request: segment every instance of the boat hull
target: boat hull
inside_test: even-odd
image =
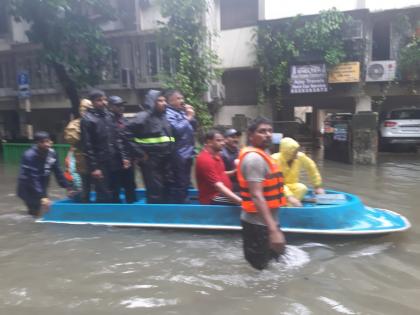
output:
[[[50,210],[37,222],[46,223],[83,224],[140,227],[215,230],[241,230],[240,219],[240,207],[232,206],[221,206],[190,204],[146,204],[141,202],[133,204],[86,204],[74,203],[69,200],[61,200],[53,203]],[[409,221],[404,217],[392,211],[364,206],[358,197],[350,194],[346,194],[346,202],[338,205],[319,205],[307,204],[303,207],[283,207],[279,213],[279,218],[283,232],[293,233],[347,235],[382,234],[407,230],[410,226]],[[138,190],[140,201],[144,195],[144,191]],[[196,195],[196,191],[192,191],[192,195]],[[339,193],[330,190],[329,193]]]

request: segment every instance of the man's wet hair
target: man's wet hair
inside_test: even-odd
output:
[[[203,142],[205,143],[209,140],[214,140],[214,139],[217,133],[223,136],[223,132],[221,130],[215,129],[211,129],[206,132],[205,133],[203,138]]]
[[[258,117],[251,121],[247,129],[249,134],[254,133],[258,128],[261,124],[267,124],[272,126],[272,121],[265,117],[261,116]]]
[[[163,95],[166,99],[167,100],[173,95],[177,93],[182,94],[180,90],[174,89],[168,89],[170,90],[166,90],[163,94]]]
[[[89,91],[88,99],[93,102],[94,101],[99,98],[104,97],[106,96],[105,92],[99,89],[91,89],[93,90]]]
[[[49,133],[45,131],[39,131],[35,133],[33,138],[35,143],[37,143],[43,141],[47,139],[51,139]]]

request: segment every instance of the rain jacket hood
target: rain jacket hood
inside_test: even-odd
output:
[[[79,111],[81,118],[88,110],[89,109],[93,108],[92,102],[90,100],[86,99],[82,99],[80,102]]]
[[[155,109],[156,101],[162,94],[160,91],[156,90],[151,90],[146,94],[145,99],[145,101],[144,105],[145,109],[150,111],[155,112]]]
[[[301,148],[300,147],[299,143],[294,140],[294,139],[286,137],[282,139],[280,144],[279,147],[279,152],[281,153],[281,157],[286,161],[291,161],[293,158],[297,149]]]

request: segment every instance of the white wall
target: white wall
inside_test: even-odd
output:
[[[25,33],[28,29],[29,31],[29,24],[23,21],[24,22],[15,22],[13,19],[11,25],[12,33],[12,40],[13,42],[26,43],[28,42],[28,39]]]
[[[151,30],[156,30],[158,27],[157,21],[163,21],[163,19],[160,13],[160,9],[159,2],[155,0],[150,0],[150,6],[143,8],[142,9],[140,13],[140,30],[144,31]]]
[[[252,67],[255,63],[255,47],[256,37],[254,36],[255,28],[253,27],[245,27],[236,29],[221,31],[220,34],[217,51],[222,63],[222,68],[233,68]]]
[[[0,38],[0,51],[6,51],[11,49],[10,42],[9,40],[4,39]]]
[[[360,9],[366,8],[372,11],[384,10],[408,7],[411,6],[420,6],[420,0],[345,0],[347,1],[339,0],[320,0],[316,1],[304,0],[294,0],[286,5],[284,1],[274,0],[265,0],[265,15],[266,19],[275,19],[295,16],[298,14],[306,15],[315,14],[322,10],[327,10],[334,7],[341,11]]]

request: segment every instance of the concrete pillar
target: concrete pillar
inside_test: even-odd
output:
[[[266,0],[258,0],[258,19],[261,20],[261,21],[266,19],[265,4]]]
[[[352,123],[352,158],[353,164],[375,165],[377,163],[378,145],[378,120],[377,113],[369,112],[359,112],[353,116]]]
[[[355,109],[356,113],[362,111],[371,111],[372,109],[372,101],[370,96],[366,95],[362,95],[357,98],[356,99],[356,105]]]
[[[31,109],[27,101],[20,99],[19,102],[19,106],[17,111],[18,115],[19,127],[19,137],[23,138],[32,139],[33,135],[33,131],[31,119]]]

